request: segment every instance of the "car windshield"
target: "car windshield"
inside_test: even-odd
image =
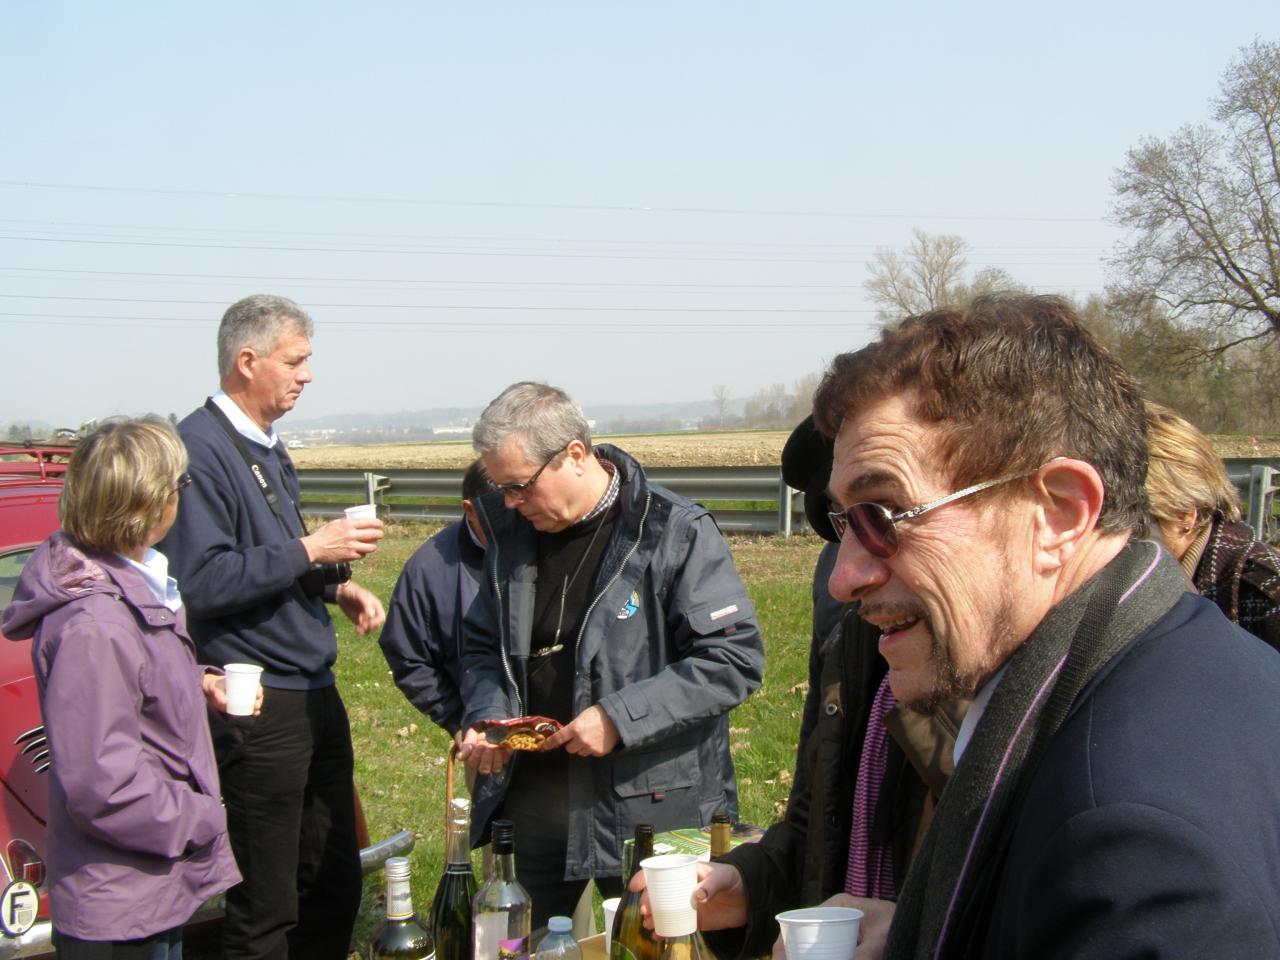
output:
[[[29,548],[22,550],[0,555],[0,609],[6,607],[11,600],[19,577],[27,561],[33,553],[33,549]]]

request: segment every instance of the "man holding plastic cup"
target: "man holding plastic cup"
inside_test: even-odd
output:
[[[386,616],[379,598],[350,579],[350,563],[373,552],[382,536],[382,522],[373,518],[338,518],[308,533],[300,513],[298,476],[272,424],[291,409],[310,380],[312,320],[298,305],[285,298],[261,295],[243,299],[226,310],[217,333],[221,389],[178,425],[189,454],[192,483],[180,503],[176,523],[162,546],[183,586],[190,632],[205,662],[261,665],[264,701],[259,717],[235,717],[213,730],[231,841],[245,881],[229,891],[222,937],[224,958],[312,958],[345,960],[362,887],[354,807],[352,746],[347,716],[331,670],[337,656],[336,637],[327,604],[336,604],[363,635],[378,629]]]
[[[826,901],[865,910],[860,958],[1280,957],[1280,847],[1270,841],[1280,820],[1280,759],[1273,742],[1280,716],[1280,661],[1266,644],[1229,622],[1214,604],[1188,592],[1176,561],[1148,535],[1143,400],[1133,380],[1091,337],[1065,302],[1051,297],[1001,295],[905,321],[862,350],[835,358],[814,399],[817,424],[836,441],[830,491],[841,547],[829,584],[833,597],[859,602],[862,617],[881,629],[877,650],[889,663],[888,695],[923,713],[954,697],[974,697],[955,740],[956,765],[894,902],[844,892],[860,839],[853,825],[870,783],[853,766],[831,782],[814,780],[758,845],[743,845],[704,871],[696,896],[700,925],[721,955],[756,955],[770,947],[779,911]],[[828,708],[841,710],[841,691],[833,689]]]

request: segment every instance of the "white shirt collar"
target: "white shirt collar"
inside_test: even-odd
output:
[[[979,689],[961,722],[953,747],[953,762],[957,767],[987,706],[1007,667],[1007,662]]]
[[[266,434],[223,390],[219,389],[210,399],[224,412],[237,432],[246,438],[264,447],[271,448],[278,443],[279,439],[273,428]]]
[[[141,563],[121,554],[123,560],[140,574],[159,602],[173,612],[181,608],[182,603],[176,580],[168,575],[168,562],[166,556],[152,548],[148,548]]]

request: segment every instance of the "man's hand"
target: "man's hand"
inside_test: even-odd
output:
[[[210,709],[225,714],[227,710],[226,680],[224,675],[216,673],[204,673],[202,679],[202,692]],[[263,688],[259,685],[253,711],[254,716],[260,715],[263,701]]]
[[[582,712],[571,722],[543,741],[541,748],[544,752],[563,746],[568,753],[583,756],[604,756],[613,750],[620,741],[620,736],[613,722],[599,705],[593,705]]]
[[[697,925],[699,930],[708,931],[744,927],[748,921],[746,893],[738,869],[723,863],[698,863],[697,868],[699,882],[694,891],[693,900],[698,916]],[[635,892],[645,891],[644,871],[640,869],[629,883],[628,889]],[[648,893],[644,892],[641,906],[646,928],[653,929]]]
[[[326,523],[314,532],[301,538],[310,563],[337,563],[357,560],[373,552],[384,535],[382,521],[372,518],[341,518]]]
[[[491,744],[480,730],[473,728],[464,732],[458,755],[468,767],[480,774],[490,774],[500,771],[512,754],[512,750],[504,746]]]
[[[887,935],[895,912],[895,903],[887,901],[856,897],[842,893],[833,896],[819,905],[826,907],[853,907],[863,911],[864,915],[859,927],[857,951],[857,960],[881,960],[887,940]],[[780,936],[773,946],[772,960],[785,960],[786,953]]]
[[[337,602],[341,610],[354,624],[359,635],[366,635],[381,628],[386,618],[384,607],[379,598],[369,590],[350,580],[338,585],[336,593]]]

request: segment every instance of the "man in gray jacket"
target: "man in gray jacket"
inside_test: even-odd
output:
[[[517,875],[532,896],[535,928],[554,914],[570,914],[588,878],[607,892],[620,890],[621,844],[644,821],[660,830],[705,825],[720,808],[736,818],[736,785],[729,751],[727,713],[761,683],[764,657],[758,625],[727,545],[706,509],[647,481],[637,462],[615,447],[592,445],[589,427],[577,404],[560,390],[538,383],[516,383],[491,402],[474,429],[472,441],[496,490],[477,504],[491,544],[485,558],[487,583],[466,622],[463,660],[464,758],[482,775],[476,786],[475,832],[497,814],[516,822]],[[488,743],[476,723],[524,715],[546,715],[564,724],[537,752],[518,755]]]

